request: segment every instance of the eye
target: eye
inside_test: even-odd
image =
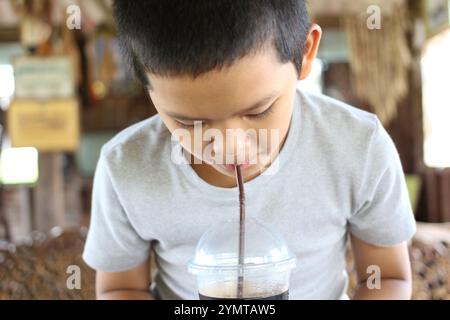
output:
[[[247,117],[258,120],[263,119],[270,115],[273,111],[273,106],[272,104],[269,108],[262,112],[258,114],[252,114],[245,116]]]
[[[194,128],[194,124],[187,124],[177,121],[176,121],[179,126],[183,128],[188,129]]]
[[[178,125],[183,128],[188,129],[193,129],[195,126],[195,124],[204,126],[204,122],[200,121],[195,121],[194,123],[188,124],[181,122],[177,120],[175,120]]]

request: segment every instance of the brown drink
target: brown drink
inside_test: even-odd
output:
[[[252,284],[248,282],[244,282],[243,286],[244,290],[242,293],[243,297],[237,297],[236,292],[236,283],[224,283],[204,288],[203,287],[199,293],[200,300],[289,300],[289,291],[287,286],[263,287],[259,287]]]
[[[199,293],[199,296],[200,300],[289,300],[289,291],[285,291],[285,292],[275,295],[270,296],[266,295],[262,297],[244,298],[226,298],[228,297],[223,298],[214,296],[206,296]]]

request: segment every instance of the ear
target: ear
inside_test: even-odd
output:
[[[321,38],[322,34],[322,30],[320,26],[316,24],[313,24],[310,29],[308,35],[305,45],[304,49],[304,53],[302,63],[302,68],[298,80],[303,80],[308,77],[311,71],[313,64],[314,59],[316,58]]]

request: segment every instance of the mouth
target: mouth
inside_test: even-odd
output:
[[[236,171],[235,170],[236,165],[232,164],[227,164],[223,165],[220,165],[228,171],[232,172]],[[247,161],[243,163],[242,162],[241,167],[243,169],[248,169],[251,165],[249,161]]]

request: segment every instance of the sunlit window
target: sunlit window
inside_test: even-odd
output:
[[[29,147],[22,148],[7,148],[3,150],[0,159],[0,179],[2,184],[30,184],[35,183],[38,179],[38,152],[35,148]]]
[[[37,182],[39,173],[38,164],[38,151],[34,148],[30,147],[16,148],[11,147],[5,132],[3,131],[0,125],[0,133],[4,134],[3,141],[2,150],[0,158],[0,183],[8,185],[27,184],[32,184]],[[15,89],[15,84],[14,73],[12,65],[7,63],[8,59],[3,59],[4,63],[0,65],[0,108],[6,111],[13,97]],[[12,49],[6,50],[8,52],[13,51]]]
[[[423,83],[424,126],[424,151],[425,163],[431,167],[450,167],[450,86],[450,73],[447,71],[450,70],[450,30],[437,36],[427,45],[422,61]]]
[[[8,106],[14,93],[15,85],[14,87],[14,82],[13,67],[8,64],[0,64],[0,106],[3,110]]]

